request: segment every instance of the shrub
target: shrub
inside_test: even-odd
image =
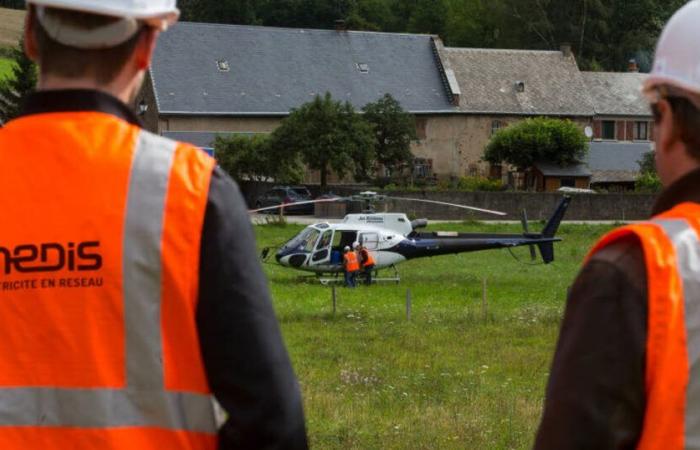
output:
[[[504,162],[515,166],[521,171],[525,170],[538,162],[546,161],[564,166],[574,164],[584,160],[588,150],[587,139],[581,129],[572,121],[546,118],[531,118],[501,130],[492,138],[485,151],[484,160],[494,164],[500,164]]]
[[[648,173],[644,173],[638,177],[635,183],[635,191],[643,193],[657,193],[661,191],[663,187],[661,182],[658,176],[654,173],[650,173],[646,172]]]

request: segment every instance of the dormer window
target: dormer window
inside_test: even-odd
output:
[[[218,60],[217,63],[218,70],[221,72],[229,72],[230,70],[230,65],[228,61],[226,60]]]
[[[515,89],[517,93],[524,93],[525,91],[525,82],[521,81],[516,81],[515,84]]]
[[[359,63],[358,62],[357,67],[360,73],[367,74],[369,73],[370,69],[368,64],[364,63]]]

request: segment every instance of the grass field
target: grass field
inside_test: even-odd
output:
[[[13,64],[11,60],[4,58],[0,58],[0,80],[2,80],[8,77],[12,76],[12,72]]]
[[[298,280],[299,273],[273,265],[266,265],[275,305],[292,359],[303,388],[310,440],[315,449],[446,449],[530,449],[541,411],[543,395],[567,291],[590,245],[611,227],[563,225],[560,235],[566,241],[556,246],[557,262],[549,266],[532,266],[519,263],[505,250],[412,261],[400,266],[402,284],[339,291],[338,314],[332,315],[330,288]],[[301,226],[256,226],[260,246],[280,244],[300,230]],[[439,226],[441,230],[520,232],[519,226],[467,224]],[[405,318],[405,290],[410,289],[413,297],[412,321]],[[488,310],[486,319],[482,316],[482,279],[487,278]],[[525,262],[530,262],[527,248],[515,252]]]

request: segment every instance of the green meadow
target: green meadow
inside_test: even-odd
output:
[[[400,265],[401,283],[337,290],[337,312],[333,314],[331,289],[303,277],[302,273],[270,264],[265,265],[278,317],[303,390],[310,441],[315,449],[530,449],[541,413],[544,392],[568,289],[575,277],[590,246],[612,226],[564,224],[558,235],[565,240],[556,246],[556,262],[550,265],[531,265],[528,248],[513,251],[519,262],[506,249],[412,261]],[[279,245],[303,228],[298,226],[256,226],[259,248]],[[444,231],[520,233],[520,226],[466,223],[432,227]],[[412,303],[411,320],[406,318],[406,291],[411,290]],[[530,230],[538,230],[543,224],[533,223]]]
[[[0,58],[0,81],[12,76],[13,62],[9,59],[4,58]]]

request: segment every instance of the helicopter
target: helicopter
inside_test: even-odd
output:
[[[364,201],[367,205],[365,213],[347,215],[341,223],[333,224],[322,222],[309,226],[280,247],[263,249],[262,258],[267,261],[272,250],[276,250],[275,261],[285,267],[316,274],[322,284],[340,281],[339,274],[344,272],[342,254],[345,247],[353,247],[354,242],[362,244],[375,258],[375,272],[391,268],[394,275],[386,278],[375,277],[375,281],[400,282],[400,277],[396,266],[408,260],[478,251],[529,246],[532,260],[536,260],[536,249],[538,249],[544,263],[548,264],[554,261],[554,243],[561,241],[555,235],[571,201],[571,197],[565,195],[541,233],[529,233],[527,217],[524,211],[522,219],[524,234],[500,234],[444,232],[426,232],[420,231],[428,226],[428,219],[411,220],[403,213],[374,213],[373,203],[387,199],[437,204],[503,216],[505,213],[462,205],[428,200],[380,196],[373,192],[365,192],[353,197],[326,199],[294,203],[249,211],[253,213],[277,210],[282,206],[354,200]],[[323,278],[327,273],[333,278]]]

